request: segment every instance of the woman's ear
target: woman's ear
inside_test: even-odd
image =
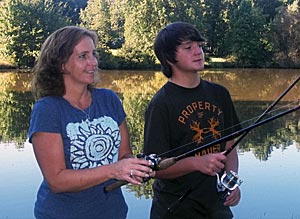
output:
[[[66,63],[62,63],[64,64],[61,64],[61,73],[63,74],[67,74],[68,73],[66,65]]]

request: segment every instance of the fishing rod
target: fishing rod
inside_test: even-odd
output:
[[[242,183],[242,181],[236,173],[232,171],[228,173],[224,172],[223,176],[219,178],[219,173],[216,173],[217,181],[217,191],[220,192],[224,192],[223,198],[226,198],[226,196],[231,193],[227,193],[233,190]],[[272,109],[294,86],[300,79],[300,74],[289,87],[284,91],[281,94],[272,104],[268,106],[266,110],[262,113],[254,123],[255,124],[262,120],[263,117],[272,110]],[[206,178],[205,179],[200,182],[199,182],[193,186],[191,186],[173,203],[168,207],[165,216],[169,213],[173,212],[176,208],[177,209],[181,202],[183,202],[193,190],[194,187],[204,182]],[[243,133],[230,147],[230,148],[225,151],[224,155],[227,156],[241,141],[250,131],[250,130],[247,131]]]
[[[221,143],[225,141],[228,141],[238,137],[245,133],[250,131],[255,128],[274,120],[290,113],[296,111],[300,108],[300,105],[297,105],[297,106],[273,116],[255,123],[247,127],[241,129],[226,136],[220,138],[202,146],[193,149],[178,156],[164,159],[160,162],[160,166],[166,166],[170,163],[174,164],[176,162],[186,157],[190,156],[199,151],[207,148],[213,145]]]
[[[193,149],[178,156],[162,159],[156,155],[155,154],[147,155],[139,155],[140,157],[138,158],[142,158],[147,160],[151,163],[150,167],[154,170],[162,170],[167,168],[173,165],[178,161],[182,159],[192,155],[199,151],[207,148],[213,145],[221,143],[225,141],[228,141],[238,137],[245,133],[250,131],[255,128],[274,120],[290,113],[296,111],[300,108],[300,105],[297,105],[297,106],[273,116],[255,123],[249,126],[225,136],[206,144],[199,147]],[[121,180],[105,187],[105,191],[108,192],[119,187],[128,183],[129,182]]]
[[[300,79],[300,74],[289,87],[284,91],[281,94],[272,104],[268,106],[266,110],[262,113],[254,123],[254,124],[257,123],[262,120],[262,119],[267,113],[271,111],[276,104],[290,91]],[[250,130],[241,135],[234,143],[233,143],[229,149],[225,151],[224,155],[227,156],[241,141],[250,131]]]
[[[137,157],[141,159],[145,159],[149,161],[151,163],[150,167],[154,170],[160,170],[165,169],[171,166],[177,162],[178,160],[183,158],[189,154],[199,150],[203,149],[217,143],[214,141],[206,145],[197,148],[193,150],[193,152],[189,152],[185,153],[182,155],[177,157],[167,158],[162,160],[160,156],[155,154],[146,155],[142,154],[138,154]],[[255,124],[259,123],[266,114],[271,111],[271,110],[295,85],[300,79],[300,74],[289,87],[283,92],[281,94],[258,118],[254,123]],[[247,130],[242,134],[240,134],[240,136],[229,149],[225,151],[224,155],[227,156],[238,144],[253,128],[258,127],[256,126]],[[105,191],[110,191],[114,189],[127,184],[128,182],[123,180],[119,180],[112,184],[105,187]],[[227,139],[221,138],[220,142],[217,142],[220,143],[227,140]],[[236,176],[233,172],[232,175]],[[236,137],[232,137],[233,140]],[[238,137],[238,134],[235,135]],[[238,131],[241,132],[242,130]]]

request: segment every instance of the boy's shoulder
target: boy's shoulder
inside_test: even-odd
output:
[[[200,81],[201,86],[205,89],[212,89],[218,92],[228,92],[228,89],[224,86],[218,83],[209,81],[204,79],[201,79],[201,83]]]

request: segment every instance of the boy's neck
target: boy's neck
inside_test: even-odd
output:
[[[183,75],[179,76],[173,75],[170,79],[169,77],[169,81],[173,83],[182,87],[189,88],[194,88],[198,86],[200,82],[200,76],[199,78],[198,74],[194,74],[193,76],[189,75]]]

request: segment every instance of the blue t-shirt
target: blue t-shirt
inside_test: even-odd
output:
[[[117,161],[121,138],[119,126],[124,120],[126,115],[119,99],[113,91],[106,89],[92,89],[92,102],[89,108],[83,111],[74,107],[62,97],[56,96],[50,96],[42,98],[35,103],[32,111],[28,135],[30,143],[34,133],[39,132],[60,133],[63,140],[65,161],[68,169],[81,169],[92,168],[103,165],[112,163]],[[53,193],[49,188],[45,179],[44,179],[38,191],[34,212],[36,218],[41,219],[122,219],[126,218],[128,208],[125,202],[121,189],[117,189],[110,192],[104,192],[104,187],[113,182],[113,179],[99,185],[80,192]]]

